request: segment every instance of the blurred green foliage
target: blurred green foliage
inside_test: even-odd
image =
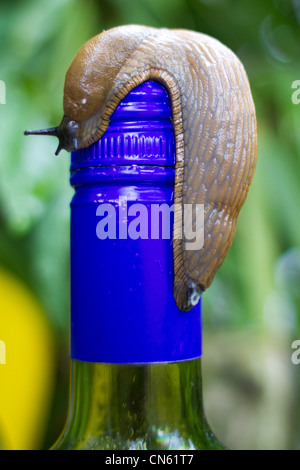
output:
[[[56,331],[64,369],[68,352],[69,298],[69,207],[72,191],[68,184],[69,156],[65,151],[55,158],[56,140],[47,137],[23,138],[24,130],[57,125],[61,121],[64,78],[67,69],[77,51],[86,40],[105,29],[122,24],[132,23],[163,27],[192,29],[212,35],[230,47],[241,59],[248,74],[257,110],[259,140],[258,163],[250,193],[241,214],[234,243],[212,286],[203,298],[203,319],[206,330],[252,328],[260,335],[271,332],[295,340],[300,333],[300,224],[299,213],[300,191],[300,135],[298,127],[300,107],[292,103],[292,83],[300,77],[300,2],[296,0],[89,0],[26,0],[0,2],[0,79],[6,83],[6,104],[0,106],[0,264],[8,268],[26,283],[40,300]],[[49,441],[63,420],[54,416]],[[54,404],[55,411],[60,410],[58,400]],[[62,388],[69,378],[63,375]]]

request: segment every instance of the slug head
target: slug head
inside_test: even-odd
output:
[[[119,71],[144,38],[152,32],[152,28],[135,25],[128,25],[120,28],[113,28],[106,32],[102,32],[85,43],[80,49],[67,70],[64,87],[64,98],[63,102],[64,116],[60,125],[56,127],[37,131],[26,131],[24,135],[53,135],[59,138],[59,144],[55,154],[57,155],[62,148],[70,152],[86,147],[101,137],[108,124],[108,118],[101,124],[103,116],[107,110],[107,106],[110,96],[114,96],[115,79]],[[93,119],[99,122],[97,128],[93,128]],[[93,136],[88,135],[92,128]]]

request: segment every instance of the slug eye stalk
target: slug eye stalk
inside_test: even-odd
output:
[[[74,120],[70,120],[64,116],[62,122],[59,126],[45,129],[37,130],[26,130],[23,135],[49,135],[57,137],[59,139],[59,143],[55,155],[58,155],[63,148],[69,151],[76,150],[77,148],[77,143],[76,132],[78,128],[78,124]]]
[[[24,133],[24,135],[49,135],[54,136],[59,138],[59,134],[58,127],[54,127],[52,128],[37,130],[26,130]],[[62,147],[59,141],[59,144],[55,153],[57,156],[62,148]]]

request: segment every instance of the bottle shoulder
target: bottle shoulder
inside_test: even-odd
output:
[[[72,368],[72,394],[68,420],[61,436],[51,450],[62,449],[93,450],[218,450],[225,449],[214,434],[208,424],[203,410],[200,359],[172,363],[145,365],[124,365],[90,364],[73,361]]]
[[[178,430],[168,431],[170,430],[152,429],[148,433],[138,436],[125,437],[117,433],[114,435],[110,434],[99,436],[82,436],[75,438],[67,434],[61,436],[58,441],[54,444],[50,450],[114,450],[118,451],[127,450],[142,450],[161,451],[170,450],[174,451],[179,450],[190,450],[194,451],[201,450],[227,450],[225,446],[219,441],[208,426],[204,429],[196,429],[192,435],[185,435]]]

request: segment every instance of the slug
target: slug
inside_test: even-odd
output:
[[[257,154],[256,114],[248,79],[243,66],[235,54],[219,41],[202,33],[178,29],[164,29],[134,25],[128,25],[113,28],[97,35],[83,45],[67,71],[64,89],[64,116],[59,126],[39,131],[26,131],[25,134],[50,134],[60,138],[56,154],[62,149],[72,151],[89,146],[102,137],[108,126],[110,117],[123,98],[136,86],[148,80],[159,81],[167,90],[170,98],[176,146],[175,186],[174,191],[175,212],[173,234],[174,276],[174,298],[180,310],[190,310],[198,301],[202,293],[210,286],[217,271],[223,262],[233,242],[239,213],[246,199],[255,169]],[[186,250],[186,241],[182,225],[181,209],[187,204],[204,204],[204,244],[200,250]],[[183,237],[178,236],[183,231]]]

